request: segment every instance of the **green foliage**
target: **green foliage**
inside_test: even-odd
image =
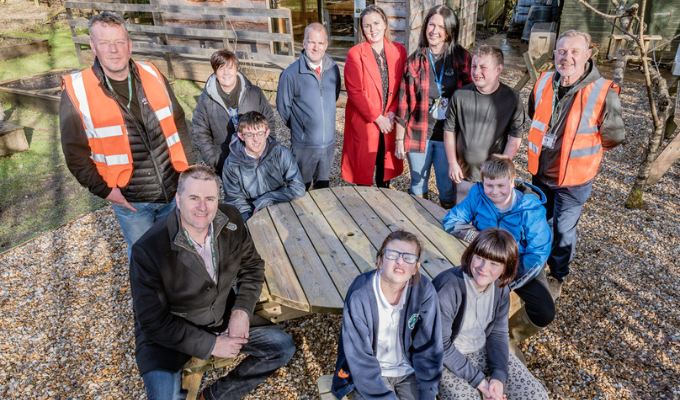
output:
[[[643,199],[643,192],[641,188],[634,187],[631,190],[625,203],[625,207],[629,209],[642,209],[645,205]]]

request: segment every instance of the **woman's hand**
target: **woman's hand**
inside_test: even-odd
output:
[[[405,155],[405,150],[403,138],[402,140],[398,140],[396,141],[395,152],[395,156],[399,159],[404,159]]]
[[[482,395],[484,400],[491,399],[492,399],[491,394],[489,391],[489,383],[485,378],[478,386],[477,388],[480,392]]]
[[[393,123],[392,122],[388,117],[381,115],[374,121],[377,124],[381,132],[381,133],[386,134],[392,131],[393,127]]]
[[[396,114],[391,111],[388,111],[387,116],[389,118],[390,122],[394,123],[394,120],[396,116]]]
[[[492,379],[488,384],[488,391],[491,397],[489,398],[496,400],[504,400],[506,397],[503,392],[504,392],[504,384],[499,381],[495,379]]]

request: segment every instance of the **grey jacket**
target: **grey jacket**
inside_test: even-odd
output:
[[[203,161],[219,175],[222,170],[224,162],[228,156],[232,135],[238,129],[233,124],[224,103],[217,90],[218,80],[214,73],[208,78],[204,90],[199,97],[192,121],[194,142],[201,155]],[[270,129],[274,127],[274,111],[260,88],[254,85],[244,76],[239,71],[238,75],[241,85],[241,91],[239,95],[238,110],[239,116],[251,111],[257,111],[267,119]]]
[[[486,375],[476,367],[461,353],[455,347],[453,343],[460,331],[465,317],[465,306],[467,298],[467,291],[462,269],[460,265],[442,272],[432,282],[438,293],[442,317],[442,335],[444,350],[444,366],[457,376],[469,382],[472,387],[477,388]],[[494,285],[494,296],[493,319],[486,329],[486,349],[491,379],[497,379],[505,385],[508,375],[509,340],[508,331],[508,316],[510,303],[508,286],[501,289]]]
[[[298,166],[290,150],[272,137],[268,137],[266,147],[262,155],[256,159],[251,157],[246,153],[244,142],[235,134],[229,147],[231,151],[224,165],[222,176],[225,194],[225,202],[238,208],[245,221],[249,218],[255,210],[261,210],[270,205],[293,200],[305,195],[305,187]]]

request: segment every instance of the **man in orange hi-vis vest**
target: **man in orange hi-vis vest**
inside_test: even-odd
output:
[[[153,224],[173,210],[179,173],[194,163],[194,155],[183,111],[165,77],[151,63],[130,61],[132,44],[123,19],[115,14],[104,11],[89,20],[90,45],[95,56],[94,67],[64,76],[62,80],[62,94],[59,114],[62,146],[68,168],[80,183],[94,194],[111,202],[128,246],[128,258],[132,246]]]
[[[556,71],[543,73],[538,80],[529,98],[528,113],[532,120],[527,143],[528,168],[533,176],[532,183],[547,195],[546,211],[553,230],[552,250],[547,262],[550,269],[548,283],[553,299],[559,297],[564,278],[569,274],[569,266],[576,243],[576,229],[584,205],[591,193],[592,184],[602,160],[603,150],[611,150],[624,140],[625,135],[619,98],[619,87],[611,81],[601,77],[591,58],[590,34],[570,29],[559,37],[554,51]]]

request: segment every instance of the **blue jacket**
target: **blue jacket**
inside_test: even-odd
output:
[[[223,167],[222,177],[225,193],[225,203],[235,206],[242,214],[244,221],[248,219],[255,210],[261,210],[270,205],[293,200],[305,196],[305,187],[297,164],[290,150],[269,135],[263,154],[257,160],[246,154],[244,142],[240,139],[238,135],[234,135],[230,146],[231,151]]]
[[[310,69],[307,63],[303,50],[299,59],[292,64],[281,73],[278,85],[276,103],[277,109],[283,121],[291,131],[291,143],[293,147],[304,148],[324,148],[335,144],[336,103],[341,89],[341,79],[339,69],[335,63],[328,55],[324,55],[322,62],[322,76],[320,81],[317,72]]]
[[[519,262],[517,274],[513,282],[509,285],[511,290],[517,289],[537,276],[545,264],[550,253],[552,241],[552,234],[546,219],[546,211],[543,205],[546,201],[546,197],[537,187],[520,181],[516,181],[515,196],[512,207],[509,211],[501,213],[489,198],[484,194],[483,185],[479,182],[471,188],[467,197],[459,204],[449,211],[443,221],[443,228],[449,233],[468,242],[472,241],[480,231],[490,227],[497,228],[503,228],[513,235],[519,246]]]
[[[376,357],[379,312],[372,281],[377,269],[358,276],[351,285],[347,293],[343,310],[342,329],[338,345],[338,357],[331,390],[339,400],[356,388],[365,400],[380,399],[399,400],[394,392],[390,391],[381,378],[381,368]],[[420,282],[414,286],[407,286],[406,302],[401,314],[400,332],[404,353],[414,370],[418,385],[420,400],[434,400],[438,392],[438,386],[442,373],[443,353],[438,296],[430,280],[422,275]]]
[[[462,269],[460,265],[442,272],[433,280],[433,284],[438,293],[440,302],[442,323],[442,333],[444,352],[444,366],[457,376],[469,382],[472,387],[476,388],[485,377],[485,373],[480,370],[464,355],[454,347],[454,341],[460,333],[465,315],[467,296],[467,291]],[[493,285],[494,294],[493,319],[485,329],[486,335],[486,341],[485,345],[491,379],[497,379],[505,385],[508,375],[509,340],[508,331],[508,316],[510,303],[508,286],[499,290],[498,285]]]

